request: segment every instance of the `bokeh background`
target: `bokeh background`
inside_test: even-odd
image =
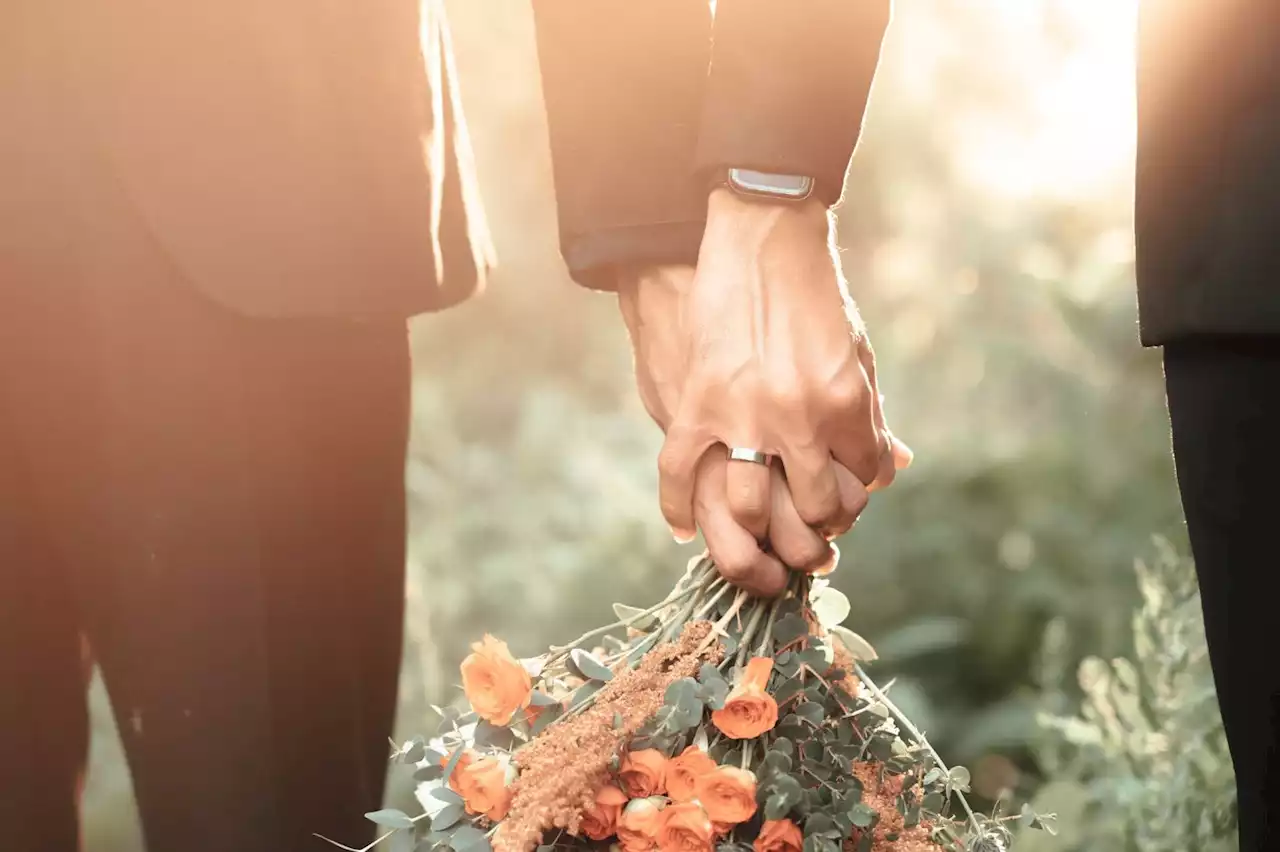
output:
[[[1038,849],[1082,848],[1106,830],[1134,833],[1135,816],[1116,810],[1152,772],[1183,778],[1176,755],[1203,747],[1216,772],[1208,790],[1164,784],[1136,823],[1163,821],[1188,798],[1206,802],[1230,786],[1210,698],[1190,725],[1178,709],[1110,722],[1105,664],[1095,660],[1084,691],[1074,672],[1082,659],[1156,654],[1175,640],[1190,648],[1186,666],[1139,657],[1131,669],[1202,697],[1208,681],[1170,459],[1158,354],[1138,348],[1132,274],[1133,62],[1136,0],[899,0],[839,222],[846,270],[875,342],[891,423],[916,451],[917,463],[873,503],[841,545],[844,556],[836,581],[854,603],[849,625],[875,644],[882,658],[872,670],[947,757],[971,767],[980,797],[1033,798],[1063,815],[1064,836]],[[462,86],[501,267],[486,296],[455,311],[418,320],[414,438],[408,475],[412,516],[410,610],[399,728],[405,737],[433,728],[428,704],[447,699],[467,644],[488,628],[524,655],[606,618],[611,601],[648,602],[665,590],[692,551],[672,544],[657,508],[655,458],[661,439],[635,398],[625,332],[612,299],[571,285],[557,255],[553,192],[528,0],[449,0]],[[99,685],[95,685],[96,734],[87,803],[87,848],[92,852],[141,850],[126,768]],[[1158,566],[1145,606],[1158,638],[1135,649],[1136,557]],[[1179,830],[1167,846],[1148,839],[1129,849],[1210,849]],[[1055,728],[1037,715],[1047,711],[1081,718]],[[409,802],[406,779],[395,777],[391,797]],[[1132,749],[1164,767],[1141,769]]]

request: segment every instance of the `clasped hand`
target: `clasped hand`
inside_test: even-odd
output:
[[[666,435],[659,459],[661,509],[677,540],[691,541],[699,527],[721,572],[737,585],[762,595],[777,595],[785,586],[789,570],[822,572],[834,566],[836,554],[829,541],[849,530],[868,501],[868,492],[891,484],[896,471],[910,463],[911,453],[887,428],[876,378],[874,354],[841,274],[830,214],[819,201],[791,204],[755,202],[718,189],[710,198],[707,226],[696,266],[653,267],[626,271],[619,282],[620,304],[633,344],[638,385],[643,404]],[[727,458],[727,447],[755,449],[771,456],[769,465]]]

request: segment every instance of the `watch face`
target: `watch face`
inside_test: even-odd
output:
[[[750,194],[799,200],[808,197],[814,187],[812,177],[771,173],[735,168],[728,171],[728,182],[735,190]]]

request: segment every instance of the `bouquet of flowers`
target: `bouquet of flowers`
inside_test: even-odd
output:
[[[609,849],[616,852],[922,852],[939,849],[990,852],[1008,849],[1010,818],[975,814],[964,797],[970,774],[962,767],[949,767],[862,668],[876,656],[868,643],[839,624],[849,615],[849,601],[824,579],[796,573],[784,598],[764,601],[729,586],[705,555],[691,561],[676,586],[660,603],[644,609],[615,604],[618,620],[536,657],[518,660],[500,640],[486,635],[460,667],[469,710],[436,708],[444,720],[436,737],[407,742],[396,751],[401,762],[413,764],[423,811],[418,817],[389,809],[367,815],[388,830],[381,838],[419,852],[565,852]],[[1024,811],[1020,819],[1043,828],[1050,818]]]

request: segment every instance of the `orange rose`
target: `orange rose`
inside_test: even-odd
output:
[[[736,827],[734,824],[720,823],[712,821],[712,827],[714,836],[718,838],[728,835]]]
[[[658,847],[661,852],[711,852],[713,847],[714,831],[711,821],[699,803],[674,803],[663,810],[663,817],[658,835]]]
[[[455,770],[455,775],[461,774],[459,781],[460,793],[463,797],[467,811],[474,814],[481,814],[494,821],[503,820],[510,806],[512,794],[509,784],[514,773],[507,762],[493,757],[484,757],[467,766],[464,770],[460,764]]]
[[[753,845],[754,852],[802,852],[804,838],[801,829],[794,823],[787,819],[766,821]]]
[[[656,849],[658,833],[661,826],[662,799],[639,798],[631,800],[624,808],[618,820],[616,830],[620,845],[625,852],[652,852]]]
[[[462,662],[461,670],[464,692],[472,707],[481,718],[495,725],[507,725],[517,711],[528,706],[531,700],[532,684],[530,674],[511,654],[506,643],[486,634],[482,642],[473,644],[473,653]]]
[[[655,749],[628,752],[622,759],[618,775],[624,789],[634,798],[644,798],[665,793],[666,789],[665,778],[667,759],[663,753]]]
[[[603,840],[615,834],[619,817],[623,807],[628,801],[627,796],[616,785],[606,785],[597,792],[592,807],[584,812],[581,824],[581,830],[588,838],[598,841]]]
[[[740,681],[729,694],[723,708],[712,713],[712,721],[721,732],[731,739],[752,739],[770,730],[777,724],[778,708],[776,701],[765,689],[773,664],[772,658],[756,657],[749,662]]]
[[[707,753],[697,746],[690,746],[667,764],[666,782],[670,798],[678,802],[690,801],[697,796],[694,785],[698,777],[714,770],[718,766]]]
[[[466,751],[460,757],[448,779],[448,786],[456,793],[465,797],[462,782],[464,774],[474,761],[476,756],[474,752]],[[451,755],[444,755],[439,762],[442,767],[447,766]]]
[[[696,795],[707,815],[714,823],[737,825],[750,819],[756,813],[756,778],[750,771],[730,766],[719,766],[713,771],[699,777],[695,785]]]

